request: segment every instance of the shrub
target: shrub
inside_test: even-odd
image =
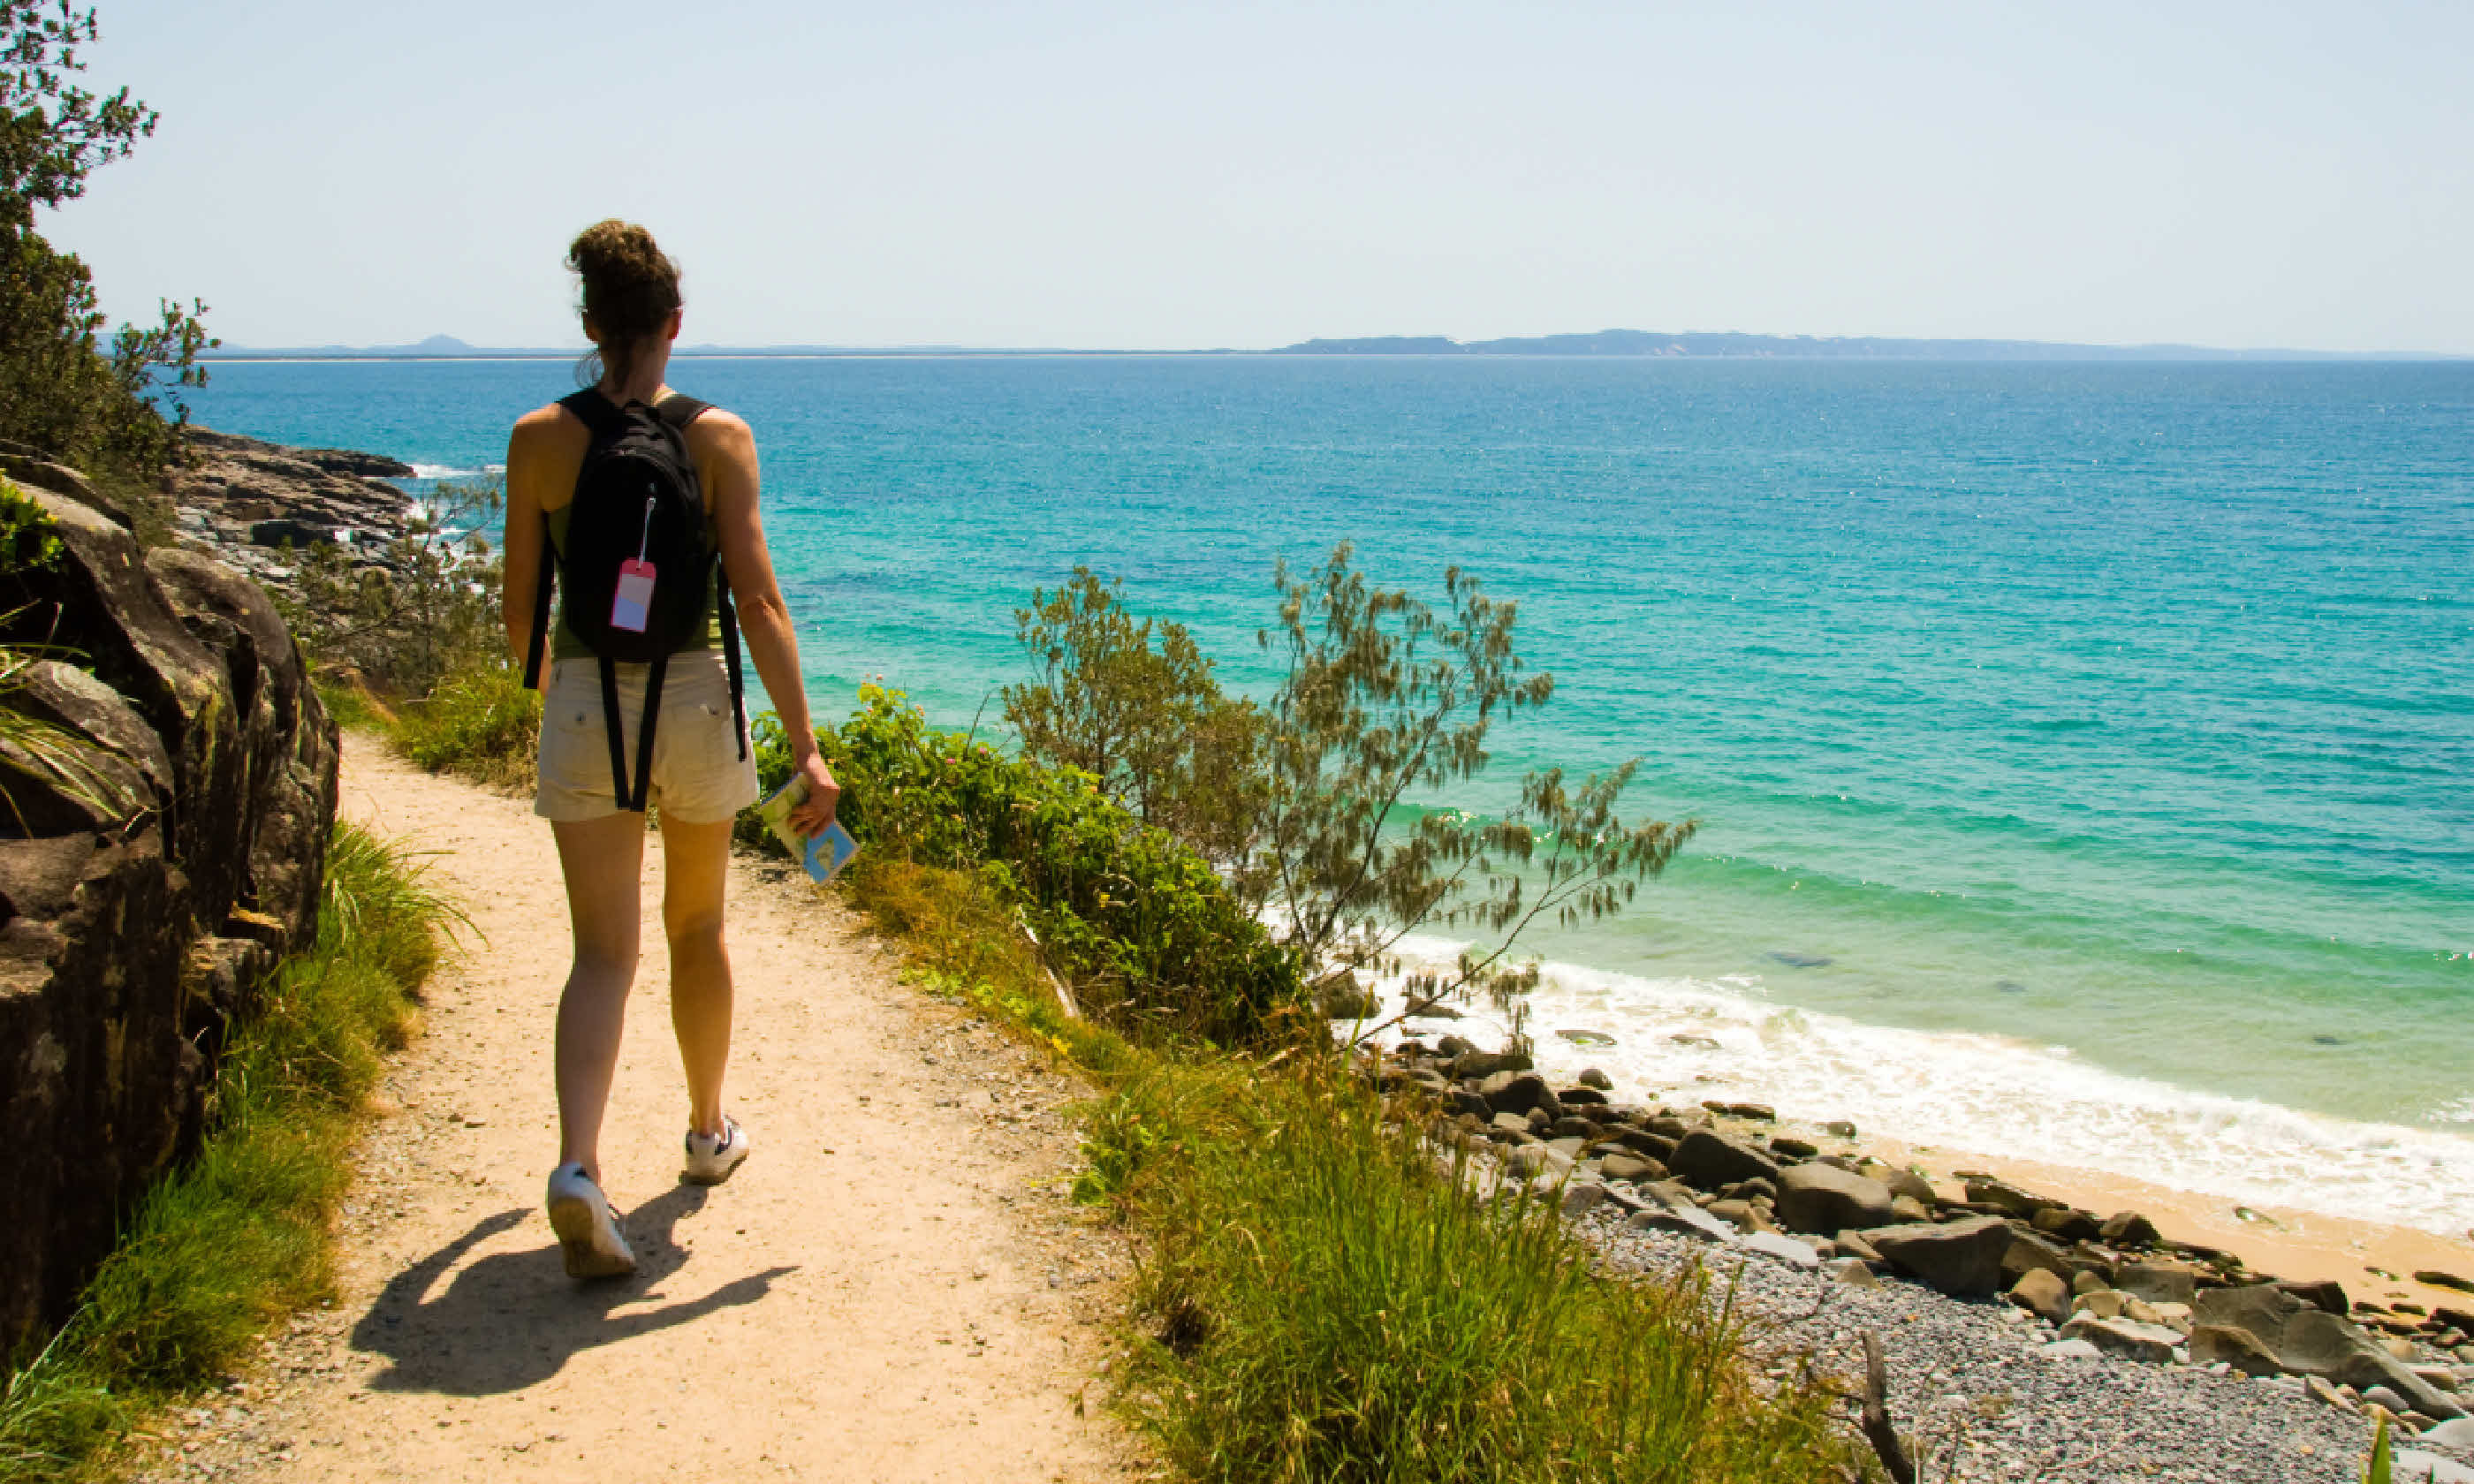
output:
[[[1145,825],[1102,792],[1091,776],[1010,757],[964,734],[934,730],[903,695],[869,685],[859,710],[837,730],[818,730],[819,747],[846,790],[841,816],[847,829],[876,851],[930,866],[978,873],[1016,907],[1056,969],[1073,981],[1082,1008],[1128,1030],[1168,1032],[1226,1043],[1257,1041],[1282,1032],[1300,1000],[1298,964],[1235,898],[1205,860],[1172,835]],[[756,723],[760,774],[769,790],[790,775],[788,742],[776,719],[766,716]],[[765,838],[753,821],[742,821],[742,839]]]
[[[521,788],[532,783],[537,763],[542,711],[541,694],[522,688],[521,672],[502,661],[461,670],[441,683],[424,700],[405,704],[396,720],[393,743],[411,761],[431,772],[450,772],[495,786]],[[368,703],[362,700],[356,709],[367,714]]]

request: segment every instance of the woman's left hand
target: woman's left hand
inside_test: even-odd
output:
[[[806,799],[788,813],[788,822],[805,838],[816,835],[832,825],[836,817],[840,790],[820,754],[812,753],[801,761],[800,767],[809,783],[809,792]]]

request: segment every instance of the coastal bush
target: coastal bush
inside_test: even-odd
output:
[[[847,828],[873,850],[925,865],[978,874],[1017,909],[1019,922],[1088,1012],[1125,1030],[1174,1034],[1226,1044],[1261,1041],[1295,1027],[1300,989],[1298,958],[1275,942],[1200,854],[1165,831],[1147,826],[1103,791],[1089,775],[1013,757],[964,733],[936,730],[900,692],[864,686],[859,709],[838,729],[818,729],[818,745],[846,791],[840,815]],[[769,715],[755,725],[760,776],[769,790],[790,776],[788,740]],[[746,818],[740,838],[762,844],[763,828]]]
[[[414,993],[438,958],[441,932],[459,919],[455,909],[425,883],[420,862],[347,822],[333,829],[316,944],[279,968],[248,1018],[231,1028],[209,1104],[209,1130],[197,1156],[157,1185],[140,1205],[67,1326],[38,1353],[12,1367],[0,1400],[0,1482],[100,1476],[130,1427],[151,1409],[213,1380],[248,1350],[269,1322],[326,1294],[330,1281],[327,1229],[347,1181],[355,1116],[377,1081],[384,1052],[403,1043],[418,1018]]]
[[[206,379],[197,355],[216,343],[203,329],[204,304],[163,301],[157,325],[122,325],[107,342],[91,273],[77,256],[58,251],[34,229],[36,209],[60,207],[83,195],[90,172],[126,156],[156,128],[157,115],[123,89],[103,97],[74,84],[85,67],[79,49],[100,35],[93,9],[79,12],[62,0],[0,0],[0,441],[106,476],[148,482],[175,455],[187,414],[179,393]]]
[[[487,536],[505,512],[502,481],[443,482],[422,498],[415,513],[376,562],[358,548],[324,541],[297,552],[293,581],[273,595],[286,622],[314,659],[327,666],[349,665],[361,682],[389,698],[424,699],[450,677],[466,678],[505,664],[506,643],[501,618],[502,565]]]
[[[1515,645],[1517,605],[1487,597],[1477,580],[1456,566],[1446,570],[1442,612],[1407,592],[1370,586],[1343,542],[1315,572],[1299,576],[1278,566],[1279,624],[1258,635],[1264,648],[1285,654],[1286,674],[1267,708],[1268,780],[1259,849],[1241,880],[1250,900],[1274,916],[1283,942],[1319,966],[1393,969],[1392,951],[1406,934],[1437,927],[1484,933],[1447,970],[1411,975],[1411,995],[1428,1001],[1483,990],[1505,1005],[1535,983],[1536,966],[1510,962],[1516,939],[1542,916],[1569,924],[1617,912],[1693,833],[1693,824],[1626,823],[1614,812],[1638,759],[1569,785],[1561,767],[1530,773],[1515,809],[1491,821],[1410,804],[1411,795],[1467,780],[1487,766],[1490,730],[1503,717],[1545,705],[1555,689],[1552,675],[1533,672]]]
[[[1016,610],[1017,640],[1040,671],[1037,682],[1004,688],[1005,716],[1016,730],[1024,756],[1046,765],[1080,771],[1144,823],[1168,830],[1217,863],[1235,867],[1249,854],[1263,802],[1261,714],[1251,703],[1225,697],[1185,625],[1146,617],[1137,621],[1122,604],[1122,582],[1104,584],[1086,566],[1077,566],[1070,581],[1053,593],[1034,588],[1031,608]]]

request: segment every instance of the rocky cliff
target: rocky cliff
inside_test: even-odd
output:
[[[143,549],[125,519],[69,471],[16,458],[0,499],[0,637],[15,651],[0,710],[49,727],[0,729],[0,1155],[10,1219],[0,1225],[0,1350],[61,1319],[150,1181],[197,1138],[223,1030],[279,955],[313,938],[337,780],[336,738],[283,622],[256,584],[198,549]]]

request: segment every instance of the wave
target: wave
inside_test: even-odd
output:
[[[474,467],[422,463],[415,461],[412,465],[414,478],[432,481],[439,480],[470,479],[504,473],[503,464],[487,464]]]
[[[1529,1000],[1527,1026],[1540,1069],[1567,1076],[1592,1065],[1615,1079],[1620,1098],[1695,1103],[1705,1098],[1769,1102],[1785,1118],[1810,1123],[1849,1117],[1866,1132],[1908,1142],[2082,1168],[2226,1199],[2459,1234],[2474,1224],[2474,1138],[2449,1132],[2341,1119],[2259,1101],[2200,1092],[2090,1066],[2067,1048],[1997,1036],[1879,1026],[1775,1002],[1758,976],[1656,979],[1548,961]],[[1428,1036],[1451,1030],[1489,1045],[1510,1032],[1507,1018],[1483,1006],[1464,1007],[1461,1022],[1420,1022]],[[1464,945],[1414,936],[1399,945],[1403,971],[1448,967]],[[2474,1092],[2434,1112],[2435,1121],[2474,1122]],[[1390,1017],[1406,1003],[1397,978],[1373,982]],[[1613,1041],[1582,1046],[1557,1033],[1592,1032]]]

